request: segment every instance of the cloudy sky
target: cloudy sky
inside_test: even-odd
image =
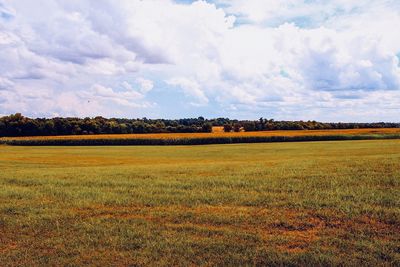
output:
[[[400,121],[400,0],[211,0],[207,1],[167,0],[0,0],[0,116],[17,112],[34,117],[70,116],[143,117],[157,118],[206,117],[223,117],[256,119],[260,117],[294,120],[349,121]]]

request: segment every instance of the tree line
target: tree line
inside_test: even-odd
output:
[[[68,135],[103,134],[158,133],[190,133],[211,132],[213,126],[218,126],[223,127],[225,132],[283,130],[306,130],[329,129],[381,128],[400,128],[400,123],[324,123],[313,121],[277,121],[261,118],[255,121],[245,120],[233,120],[226,118],[206,119],[202,117],[171,120],[167,119],[151,119],[145,118],[129,119],[96,117],[92,118],[64,118],[60,117],[52,118],[28,118],[19,113],[6,116],[0,118],[0,136],[16,137],[17,136],[35,136]]]
[[[317,130],[340,129],[379,128],[400,128],[400,123],[389,123],[385,122],[367,123],[344,123],[340,122],[336,123],[328,123],[313,121],[276,121],[273,119],[267,119],[261,118],[256,121],[251,121],[247,120],[229,124],[224,126],[224,131],[235,131],[235,132],[243,130],[246,131],[261,131],[284,130]]]

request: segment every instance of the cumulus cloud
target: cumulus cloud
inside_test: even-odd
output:
[[[141,93],[145,94],[152,90],[154,86],[154,85],[153,81],[140,77],[136,79],[136,83],[139,84],[140,88],[141,89],[139,89]]]
[[[318,27],[327,22],[331,21],[336,23],[341,20],[353,15],[360,16],[364,15],[374,10],[382,8],[399,8],[400,4],[395,0],[367,0],[363,1],[353,0],[317,0],[313,1],[303,0],[287,0],[283,1],[267,0],[216,0],[215,2],[224,6],[226,11],[236,15],[239,19],[241,23],[256,24],[260,24],[272,26],[276,26],[281,24],[293,22],[306,27]]]
[[[137,103],[137,101],[143,98],[143,95],[137,92],[132,90],[126,91],[114,91],[112,88],[103,86],[95,83],[89,91],[85,91],[81,93],[82,96],[87,98],[89,103],[90,101],[107,102],[114,102],[119,105],[135,107],[142,106]]]
[[[8,90],[12,88],[13,86],[13,82],[8,79],[4,78],[1,78],[0,76],[0,90]]]
[[[196,102],[191,102],[192,105],[204,105],[208,103],[209,101],[204,92],[201,88],[199,83],[196,82],[196,81],[181,77],[177,78],[173,78],[166,81],[167,84],[174,86],[179,86],[187,96],[192,97],[194,98]]]
[[[0,0],[0,113],[22,112],[28,115],[102,115],[135,117],[150,114],[166,118],[170,114],[153,112],[160,103],[185,110],[186,103],[192,104],[191,114],[214,116],[249,118],[272,116],[282,119],[358,120],[363,121],[373,118],[380,120],[396,120],[400,101],[400,68],[399,63],[400,37],[392,32],[400,26],[400,4],[393,0],[350,1],[346,0],[313,1],[299,0],[277,1],[262,0],[200,1],[184,4],[169,0],[124,0],[118,1],[100,0],[95,2],[76,0],[40,0],[33,2],[22,0]],[[171,95],[169,104],[163,100],[167,94]]]

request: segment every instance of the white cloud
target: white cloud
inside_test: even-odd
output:
[[[155,106],[148,103],[163,102],[165,95],[178,92],[167,87],[179,87],[182,95],[194,106],[193,111],[201,105],[211,116],[256,117],[269,115],[287,119],[321,119],[364,120],[366,115],[391,121],[400,102],[400,69],[399,65],[400,37],[392,31],[400,27],[400,4],[393,0],[350,1],[346,0],[313,1],[297,0],[280,1],[258,0],[216,0],[217,5],[200,0],[186,6],[170,0],[126,0],[116,1],[103,0],[95,2],[76,0],[39,0],[32,2],[24,0],[0,0],[0,112],[23,112],[27,114],[96,115],[95,113],[126,116],[144,115]],[[170,97],[170,105],[177,108],[186,106],[179,97]],[[335,117],[330,116],[331,109],[337,109]],[[375,117],[370,114],[371,109],[377,112]],[[47,104],[39,106],[40,99]],[[159,116],[170,116],[160,112]]]
[[[391,9],[400,7],[399,1],[393,0],[366,0],[362,1],[354,0],[318,0],[314,1],[302,0],[286,0],[282,1],[270,0],[216,0],[216,3],[222,4],[228,13],[233,13],[243,20],[243,23],[275,25],[276,26],[289,22],[296,22],[302,26],[311,27],[318,27],[329,21],[336,23],[353,15],[357,16],[361,16],[375,10],[384,8],[386,12]]]
[[[140,93],[132,90],[126,91],[114,91],[112,88],[103,86],[95,83],[89,91],[83,91],[80,95],[84,98],[88,99],[88,102],[92,101],[103,102],[113,102],[119,105],[135,107],[140,107],[146,105],[138,104],[138,100],[142,100],[144,96]]]
[[[201,89],[200,84],[196,82],[197,81],[181,77],[177,77],[179,78],[173,78],[166,81],[167,84],[174,86],[179,86],[187,96],[195,98],[196,102],[191,102],[191,104],[196,106],[199,105],[204,105],[208,103],[209,101],[203,90]]]
[[[0,90],[10,90],[13,86],[13,82],[6,78],[1,78],[0,76]]]
[[[136,79],[136,83],[138,83],[140,87],[140,89],[139,89],[142,94],[146,94],[147,93],[153,89],[154,85],[153,81],[140,77]]]

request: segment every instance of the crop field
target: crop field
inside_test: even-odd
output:
[[[199,146],[164,146],[38,147],[0,146],[0,266],[80,266],[85,265],[108,266],[236,266],[240,265],[297,266],[361,265],[378,266],[400,266],[400,140],[366,140],[360,141],[342,141],[215,145]]]
[[[120,134],[78,135],[50,136],[16,137],[4,137],[0,138],[0,144],[3,143],[13,145],[107,145],[184,145],[207,144],[244,143],[278,142],[295,141],[357,140],[380,139],[400,139],[400,128],[378,128],[362,129],[302,130],[243,132],[223,132],[220,127],[214,127],[213,133],[169,133],[147,134]]]
[[[213,133],[170,133],[148,134],[110,134],[88,135],[75,135],[53,136],[14,137],[6,137],[0,138],[0,140],[41,140],[45,139],[50,140],[77,139],[141,139],[169,139],[192,138],[207,138],[230,137],[253,137],[276,136],[308,136],[345,135],[350,135],[381,134],[400,134],[400,128],[378,128],[356,129],[344,129],[336,130],[338,129],[326,130],[289,130],[267,131],[245,132],[232,132],[226,133],[219,127],[214,127]]]

